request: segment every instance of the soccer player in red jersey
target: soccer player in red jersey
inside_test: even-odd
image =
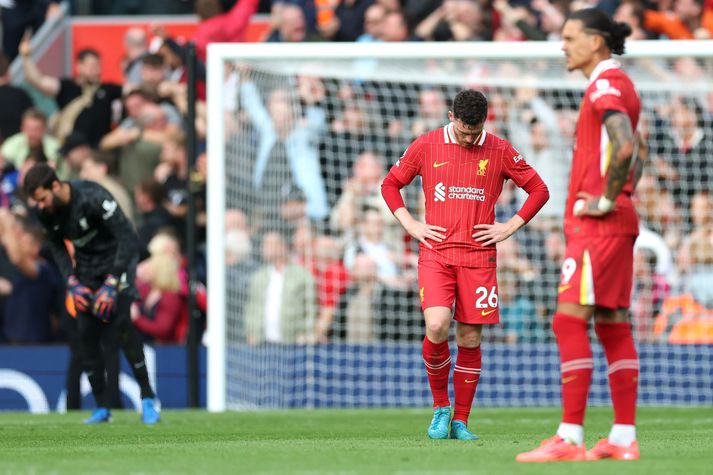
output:
[[[640,139],[635,132],[640,114],[640,100],[631,80],[611,56],[623,54],[625,38],[632,32],[627,24],[615,22],[599,9],[583,9],[571,14],[562,29],[563,49],[569,71],[580,70],[590,79],[580,107],[564,223],[566,250],[558,292],[558,303],[552,324],[560,352],[563,415],[556,435],[547,439],[536,449],[517,455],[517,461],[538,462],[565,460],[595,460],[603,458],[630,460],[640,458],[635,433],[635,419],[639,363],[628,318],[633,276],[633,248],[638,232],[638,220],[631,196],[641,171],[641,161],[635,158]],[[608,363],[608,373],[615,418],[608,437],[586,453],[583,438],[583,423],[593,368],[593,361],[588,332],[588,322],[593,316],[596,333],[603,347]]]
[[[499,323],[496,269],[496,243],[505,240],[532,218],[547,201],[549,193],[543,181],[509,142],[485,131],[484,124],[487,114],[487,100],[481,92],[465,90],[458,93],[449,112],[450,124],[419,136],[391,169],[382,185],[382,194],[389,207],[406,231],[420,242],[418,273],[419,289],[426,326],[426,335],[423,342],[423,357],[434,403],[434,416],[427,433],[433,439],[451,438],[469,440],[478,439],[466,426],[481,370],[480,342],[483,324]],[[495,222],[494,206],[506,179],[510,179],[530,194],[520,211],[506,223]],[[426,223],[418,222],[406,209],[399,190],[411,182],[419,174],[426,199]],[[454,372],[455,408],[452,425],[448,385],[451,362],[448,340],[452,310],[454,301],[458,351]]]

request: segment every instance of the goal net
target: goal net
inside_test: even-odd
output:
[[[565,247],[561,228],[578,107],[587,81],[578,73],[567,73],[558,43],[423,43],[401,44],[361,44],[210,45],[208,62],[208,262],[209,288],[208,357],[208,407],[212,410],[255,408],[322,407],[428,406],[431,402],[421,356],[423,325],[416,280],[417,246],[402,230],[382,201],[378,184],[416,136],[446,124],[450,101],[462,87],[482,90],[490,101],[486,131],[509,139],[548,184],[552,198],[535,219],[510,239],[498,244],[499,305],[502,324],[484,329],[482,374],[475,405],[559,405],[559,359],[550,326]],[[637,242],[631,316],[641,360],[640,399],[642,404],[713,404],[713,197],[710,193],[713,177],[713,48],[703,42],[632,42],[621,60],[640,92],[643,106],[640,128],[651,151],[636,197],[642,228]],[[592,334],[596,365],[590,400],[593,405],[609,403],[606,362]],[[526,198],[508,183],[497,203],[497,221],[508,220]],[[422,218],[424,199],[418,178],[402,192],[410,212]]]

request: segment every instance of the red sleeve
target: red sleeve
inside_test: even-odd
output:
[[[588,96],[594,110],[601,119],[607,110],[620,111],[627,114],[627,109],[624,101],[622,92],[623,88],[623,79],[616,77],[606,77],[595,80],[593,87],[588,87],[587,92]]]
[[[242,42],[244,38],[244,33],[247,28],[251,17],[256,11],[260,0],[239,0],[228,12],[218,15],[203,22],[199,25],[194,35],[194,40],[196,45],[198,56],[201,60],[206,60],[206,49],[208,44],[212,42]]]
[[[394,164],[384,180],[381,187],[382,195],[392,213],[405,206],[403,199],[399,190],[409,184],[421,171],[423,156],[423,146],[422,139],[418,138],[406,150],[398,161]]]
[[[539,175],[535,172],[528,181],[521,186],[522,189],[527,192],[529,196],[517,214],[527,223],[534,217],[549,199],[549,191],[546,185]]]
[[[518,150],[509,144],[503,156],[505,173],[508,178],[512,179],[514,183],[529,194],[527,199],[517,214],[523,218],[527,224],[549,199],[549,192],[547,187],[539,175],[525,160]]]
[[[178,293],[172,292],[165,292],[156,305],[156,312],[153,320],[142,315],[134,321],[134,325],[142,332],[161,340],[169,340],[173,339],[174,329],[178,322],[184,303],[182,298]]]
[[[536,172],[525,160],[518,150],[508,143],[506,149],[503,154],[504,172],[507,178],[511,179],[518,187],[523,188],[524,184],[528,182]]]
[[[400,189],[406,186],[396,178],[392,172],[388,173],[381,186],[381,190],[382,196],[392,213],[405,206],[405,204],[400,192]]]

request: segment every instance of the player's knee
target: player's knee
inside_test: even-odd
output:
[[[441,342],[447,339],[449,332],[450,322],[446,320],[433,319],[426,322],[426,329],[428,337],[435,343]]]

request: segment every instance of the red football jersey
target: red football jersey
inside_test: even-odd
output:
[[[467,267],[496,267],[496,249],[494,245],[484,247],[472,237],[475,224],[493,224],[495,219],[494,208],[506,179],[512,179],[518,186],[522,186],[536,174],[519,153],[508,141],[483,131],[474,145],[469,148],[462,147],[456,142],[452,123],[442,128],[426,133],[415,140],[391,169],[391,173],[404,184],[410,183],[416,175],[421,175],[426,201],[426,223],[446,228],[446,239],[440,243],[429,241],[433,246],[432,250],[420,244],[419,260],[435,259],[445,264]]]
[[[630,196],[633,190],[632,177],[633,171],[616,201],[616,209],[603,218],[577,217],[573,215],[573,207],[579,192],[585,192],[595,196],[604,194],[612,149],[603,120],[604,113],[608,110],[620,111],[628,115],[632,125],[632,129],[636,130],[640,111],[640,99],[630,78],[621,70],[619,64],[614,60],[610,59],[602,62],[593,71],[580,108],[576,131],[576,136],[564,223],[566,237],[611,235],[615,234],[638,235],[638,218]]]

